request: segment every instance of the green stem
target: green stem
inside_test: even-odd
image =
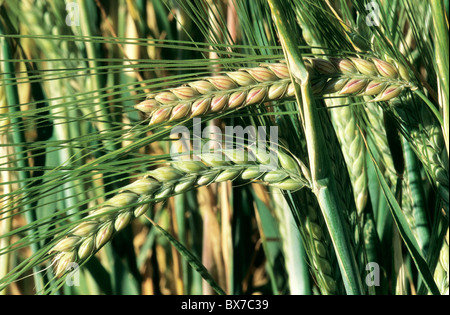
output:
[[[4,203],[2,202],[0,217],[0,250],[8,247],[11,243],[11,236],[6,236],[12,229],[12,217],[10,214],[12,210],[11,206],[7,204],[7,198],[5,198]],[[11,252],[7,251],[0,255],[0,279],[3,279],[8,273],[10,266],[10,253]],[[4,183],[10,181],[10,176],[9,172],[2,172],[0,179]],[[11,185],[3,185],[2,190],[2,194],[8,194],[10,190]],[[6,289],[0,290],[0,296],[8,294]],[[8,162],[2,162],[8,160],[1,158],[0,164],[4,165]],[[6,150],[1,153],[7,156]]]
[[[88,62],[90,70],[90,86],[94,99],[94,106],[98,121],[98,127],[100,132],[104,132],[113,129],[110,120],[111,117],[108,110],[103,101],[99,91],[103,86],[101,78],[98,69],[99,65],[97,60],[100,58],[99,50],[99,44],[89,39],[94,34],[92,25],[93,21],[90,20],[90,12],[96,12],[90,8],[88,1],[80,0],[78,2],[80,9],[80,24],[82,35],[88,38],[84,43],[86,48],[87,57],[90,58]],[[105,148],[110,151],[114,151],[116,149],[116,145],[110,140],[105,140]]]
[[[16,158],[15,162],[18,169],[18,181],[19,189],[24,191],[22,203],[23,205],[23,211],[27,222],[30,226],[29,233],[30,236],[37,235],[37,230],[32,226],[36,220],[36,213],[32,202],[28,202],[29,197],[26,191],[26,184],[30,177],[29,172],[25,169],[29,169],[27,151],[25,147],[26,141],[24,131],[24,127],[20,113],[20,103],[18,94],[14,63],[6,60],[13,59],[10,45],[6,38],[0,37],[0,43],[3,59],[2,64],[5,94],[10,114],[10,124],[12,132],[11,134]],[[37,265],[34,269],[34,275],[36,292],[41,292],[43,285],[43,280],[39,271],[40,269]],[[40,247],[38,242],[31,242],[30,246],[32,253],[36,253]],[[0,36],[5,33],[6,27],[0,19]]]
[[[343,210],[338,205],[340,204],[336,188],[330,167],[329,156],[323,151],[326,146],[325,139],[321,128],[321,124],[309,80],[309,75],[303,62],[301,54],[298,50],[297,44],[292,37],[293,32],[287,22],[289,21],[284,11],[283,1],[277,0],[268,0],[272,13],[286,57],[291,73],[295,80],[300,86],[302,108],[304,119],[304,125],[311,171],[313,190],[317,198],[330,233],[333,245],[335,249],[347,293],[358,295],[364,292],[355,257],[355,252],[350,240],[348,230],[347,230],[342,217]]]

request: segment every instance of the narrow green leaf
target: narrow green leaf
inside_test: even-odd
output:
[[[369,152],[371,155],[376,173],[384,194],[387,200],[392,216],[402,238],[408,250],[411,255],[416,266],[424,280],[426,286],[433,295],[440,295],[439,291],[434,281],[428,265],[421,252],[420,247],[416,241],[411,231],[402,211],[388,185],[380,169],[374,159],[370,148],[368,147]]]

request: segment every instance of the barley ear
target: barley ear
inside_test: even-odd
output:
[[[64,237],[56,240],[54,245],[49,253],[55,256],[54,260],[56,276],[62,276],[70,262],[80,262],[86,260],[111,240],[115,233],[125,228],[133,219],[142,215],[149,209],[153,203],[163,201],[172,196],[197,187],[230,180],[258,181],[284,190],[295,191],[309,185],[307,181],[299,171],[296,161],[283,152],[279,152],[282,159],[275,171],[268,167],[268,162],[252,161],[248,152],[217,151],[212,153],[204,153],[200,155],[201,161],[174,161],[168,166],[162,166],[151,171],[141,178],[126,186],[115,195],[90,214],[78,225],[70,229]]]
[[[363,138],[360,132],[354,111],[351,106],[345,106],[346,100],[338,98],[325,100],[326,104],[330,107],[330,116],[339,141],[349,174],[351,183],[353,188],[353,192],[356,206],[358,212],[358,216],[361,216],[366,206],[368,195],[368,186],[365,159],[365,155],[366,151]]]

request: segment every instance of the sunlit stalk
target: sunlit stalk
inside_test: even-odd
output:
[[[301,96],[298,96],[301,107],[300,109],[303,113],[306,139],[308,151],[312,181],[312,188],[317,198],[325,220],[329,229],[330,234],[336,253],[344,283],[348,294],[361,294],[364,292],[359,274],[359,269],[356,263],[354,248],[351,243],[342,218],[342,211],[339,207],[340,204],[335,184],[329,167],[330,163],[326,150],[326,145],[322,131],[318,114],[309,80],[309,74],[305,66],[301,55],[298,49],[297,44],[292,37],[293,32],[290,30],[290,26],[286,23],[288,20],[284,12],[284,8],[280,0],[268,0],[272,13],[293,79],[299,84]]]

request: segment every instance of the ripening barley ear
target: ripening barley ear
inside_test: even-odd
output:
[[[295,99],[294,89],[290,79],[289,72],[286,63],[275,63],[271,64],[263,64],[255,68],[249,68],[201,79],[173,89],[150,95],[143,101],[134,107],[150,116],[150,125],[231,110],[242,107],[266,102],[289,99]],[[311,74],[311,81],[314,94],[319,96],[331,94],[344,95],[375,96],[370,102],[388,101],[399,96],[403,90],[414,88],[404,70],[384,61],[375,58],[368,60],[358,58],[340,59],[333,58],[329,60],[317,58],[304,59]]]
[[[106,244],[113,237],[115,233],[121,230],[134,219],[142,215],[156,202],[161,202],[172,196],[188,191],[197,187],[225,181],[240,179],[248,181],[258,181],[282,190],[295,191],[307,187],[309,183],[302,174],[296,160],[280,150],[278,154],[279,164],[276,170],[260,171],[260,166],[265,164],[260,161],[252,162],[248,160],[248,151],[238,154],[231,150],[200,155],[201,161],[173,161],[170,166],[163,166],[149,172],[142,178],[126,186],[116,195],[105,202],[96,210],[89,214],[83,222],[70,230],[64,238],[58,240],[48,253],[54,256],[55,274],[59,277],[65,273],[70,262],[80,262],[86,260]]]

